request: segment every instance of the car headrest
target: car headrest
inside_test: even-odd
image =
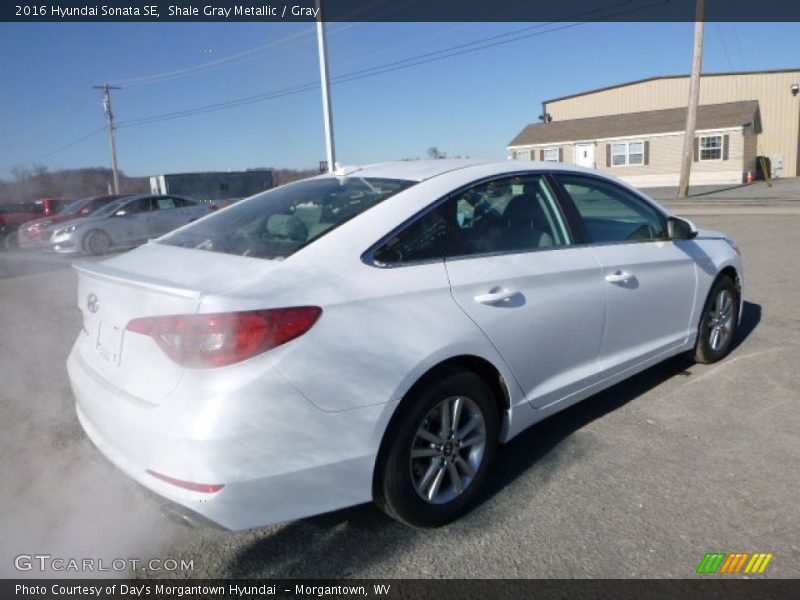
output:
[[[301,220],[292,215],[277,214],[270,217],[267,222],[267,233],[273,236],[293,241],[304,242],[307,236],[307,231],[306,227]]]
[[[507,205],[503,214],[504,218],[510,225],[521,224],[529,224],[544,217],[542,209],[537,194],[520,194],[512,198]]]

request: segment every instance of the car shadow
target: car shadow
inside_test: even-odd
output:
[[[370,503],[288,523],[272,533],[265,533],[244,547],[224,566],[218,576],[233,578],[283,578],[312,577],[337,578],[362,573],[364,568],[378,559],[383,562],[412,544],[416,538],[432,534],[404,526],[386,516]],[[445,536],[451,528],[472,527],[472,523],[485,522],[480,515],[481,507],[540,461],[553,459],[553,468],[544,470],[542,476],[557,475],[561,458],[553,453],[556,448],[585,426],[628,403],[676,376],[691,377],[693,362],[684,356],[676,356],[646,370],[546,419],[523,432],[499,449],[495,466],[478,497],[470,515],[461,522],[440,530]],[[756,328],[761,318],[761,306],[745,301],[736,346],[740,345]]]
[[[740,324],[737,332],[737,336],[734,342],[734,349],[740,345],[756,328],[761,321],[762,313],[762,306],[745,300],[742,307],[742,314]]]

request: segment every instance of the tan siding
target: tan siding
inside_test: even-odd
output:
[[[769,156],[774,163],[778,155],[783,155],[784,163],[783,176],[800,176],[800,96],[791,96],[791,84],[800,83],[800,70],[786,73],[755,73],[732,75],[704,76],[701,81],[700,104],[711,104],[745,100],[759,100],[762,122],[762,132],[757,139],[756,154]],[[686,106],[688,98],[688,77],[655,80],[638,83],[548,103],[545,110],[552,115],[553,120],[562,120]]]
[[[549,144],[545,145],[534,145],[514,148],[514,152],[522,150],[531,150],[531,160],[540,161],[540,150],[547,148],[560,148],[562,151],[563,163],[572,164],[573,160],[573,148],[572,144]]]
[[[606,142],[601,142],[598,146],[599,159],[598,169],[641,187],[678,185],[680,159],[682,151],[684,136],[681,134],[668,136],[631,138],[631,141],[648,140],[650,148],[648,165],[636,166],[619,166],[605,167]],[[740,132],[720,132],[720,135],[729,135],[728,160],[703,161],[693,162],[691,184],[700,185],[707,183],[721,184],[726,183],[740,183],[742,178],[744,143],[743,137]]]
[[[614,142],[599,141],[596,145],[595,154],[596,168],[640,187],[669,186],[678,185],[680,159],[684,138],[682,134],[649,137],[643,136],[622,139],[617,141],[649,141],[649,160],[647,165],[606,167],[606,145]],[[704,132],[698,135],[711,135],[716,134],[729,136],[728,160],[700,161],[693,163],[691,185],[741,183],[745,169],[745,157],[749,156],[754,169],[755,159],[753,144],[756,138],[750,130],[746,132],[750,136],[747,142],[740,131]],[[571,165],[574,161],[574,144],[562,144],[558,145],[534,145],[519,149],[531,150],[533,160],[539,160],[541,148],[561,147],[563,151],[563,162]]]

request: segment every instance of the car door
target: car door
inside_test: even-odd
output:
[[[179,211],[180,218],[178,223],[178,227],[184,225],[208,214],[211,210],[211,204],[198,202],[190,199],[182,198],[176,198],[175,200],[180,208]]]
[[[120,246],[134,245],[147,240],[147,234],[153,214],[152,209],[153,205],[151,197],[140,197],[131,200],[119,208],[112,217],[108,219],[107,227],[115,245]]]
[[[448,231],[445,263],[453,297],[462,310],[476,323],[503,357],[533,406],[544,407],[570,395],[598,380],[598,363],[605,308],[599,263],[590,249],[574,244],[574,236],[545,177],[538,174],[523,174],[483,182],[453,196],[448,201],[454,214]]]
[[[182,199],[167,196],[154,197],[154,211],[148,238],[152,238],[165,234],[189,221],[185,217],[185,210],[184,203]]]
[[[604,369],[613,372],[620,371],[666,352],[683,344],[688,337],[696,290],[696,272],[689,241],[668,240],[666,218],[658,209],[636,193],[608,179],[583,174],[563,173],[555,176],[564,194],[571,200],[585,227],[589,246],[601,264],[607,308],[603,339],[600,356]]]

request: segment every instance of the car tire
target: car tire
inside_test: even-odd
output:
[[[695,361],[702,364],[709,364],[717,362],[726,356],[732,348],[738,326],[739,316],[739,293],[733,280],[728,275],[722,275],[717,279],[712,287],[704,306],[699,324],[694,356]]]
[[[449,369],[443,375],[422,385],[404,400],[385,437],[376,469],[374,496],[377,505],[391,517],[414,527],[437,527],[453,521],[466,511],[480,489],[496,453],[500,422],[497,402],[489,386],[472,371]]]
[[[105,231],[99,230],[92,230],[86,234],[83,242],[83,246],[86,253],[95,256],[105,254],[110,250],[112,243],[110,236]]]
[[[19,249],[19,240],[17,231],[8,231],[5,235],[2,241],[3,245],[3,249],[7,252],[11,252],[15,251]]]

